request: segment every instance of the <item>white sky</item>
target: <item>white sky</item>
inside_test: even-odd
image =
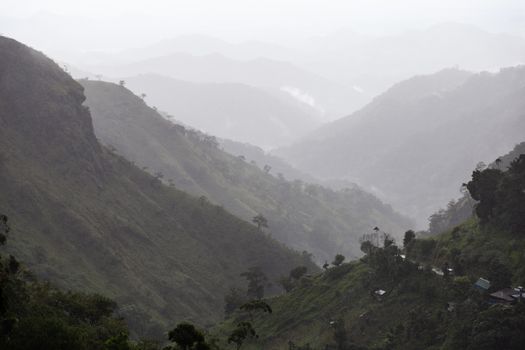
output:
[[[110,48],[136,47],[174,36],[193,33],[208,34],[232,41],[255,39],[286,42],[293,39],[326,34],[346,27],[359,32],[377,34],[393,33],[409,29],[421,29],[440,22],[457,22],[473,24],[489,31],[525,35],[525,0],[145,0],[0,0],[0,32],[35,45],[55,45],[54,49],[61,45],[68,45],[67,49],[102,50]],[[68,19],[49,17],[49,13],[68,17]],[[21,21],[36,15],[40,20]],[[77,44],[73,38],[78,38],[81,42]]]

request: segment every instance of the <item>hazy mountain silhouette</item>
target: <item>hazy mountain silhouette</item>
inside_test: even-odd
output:
[[[437,205],[458,196],[459,187],[469,176],[478,161],[490,162],[522,140],[525,127],[523,90],[525,85],[525,67],[502,69],[498,74],[483,73],[472,75],[458,70],[445,70],[432,75],[416,77],[395,85],[360,111],[326,126],[294,145],[276,152],[298,168],[319,177],[340,177],[349,179],[374,191],[401,211],[418,219],[419,224],[424,227],[427,217],[438,209]]]
[[[227,138],[260,145],[267,149],[286,144],[311,131],[316,127],[320,125],[321,113],[313,107],[294,98],[284,91],[274,90],[265,90],[247,85],[235,83],[192,83],[156,75],[149,74],[126,78],[126,86],[138,94],[145,93],[147,102],[183,122],[213,135],[223,138]]]
[[[235,60],[218,53],[199,56],[183,53],[173,53],[165,56],[161,56],[131,63],[92,66],[84,69],[111,77],[126,77],[142,74],[153,73],[191,82],[240,83],[260,87],[287,91],[308,101],[312,106],[326,114],[325,119],[332,119],[345,114],[361,105],[366,101],[361,93],[353,87],[331,81],[287,62],[261,58],[246,60]]]

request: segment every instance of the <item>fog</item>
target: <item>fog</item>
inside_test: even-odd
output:
[[[525,217],[525,0],[0,0],[0,349],[245,350],[288,350],[524,349]]]
[[[488,31],[525,34],[523,2],[518,0],[448,0],[436,1],[402,0],[398,1],[378,0],[336,0],[330,1],[308,0],[271,0],[267,1],[241,0],[214,1],[210,0],[158,0],[145,2],[134,0],[115,0],[109,1],[97,0],[86,2],[75,0],[27,0],[23,1],[3,0],[0,4],[0,32],[18,37],[42,49],[66,53],[99,50],[115,50],[132,47],[139,47],[176,36],[196,33],[209,35],[236,42],[247,40],[261,40],[294,45],[312,36],[326,35],[342,29],[351,29],[359,33],[389,35],[408,30],[422,29],[441,22],[457,22],[475,25]],[[72,24],[67,31],[63,30],[65,23]]]
[[[424,155],[444,157],[442,144],[427,145],[416,151],[400,141],[421,139],[445,126],[435,120],[453,122],[448,116],[466,113],[461,109],[448,111],[445,116],[428,100],[460,88],[470,75],[485,71],[496,73],[502,68],[520,65],[525,61],[525,4],[520,0],[424,1],[413,0],[339,1],[288,0],[253,1],[249,0],[151,1],[147,3],[139,1],[4,1],[0,3],[0,32],[42,51],[60,63],[73,77],[113,82],[124,81],[131,91],[144,97],[146,103],[173,121],[223,139],[253,145],[280,156],[299,170],[322,181],[351,181],[363,186],[424,226],[429,215],[458,194],[458,183],[466,179],[469,170],[479,161],[489,162],[519,141],[520,129],[511,123],[505,125],[516,135],[473,151],[470,144],[457,145],[463,150],[448,168],[437,161],[425,165],[428,176],[442,168],[448,183],[433,184],[433,196],[421,189],[406,195],[404,190],[412,180],[416,181],[414,188],[424,188],[428,179],[406,177],[394,190],[391,176],[401,179],[399,171]],[[458,136],[445,132],[440,142],[459,143]],[[424,82],[398,83],[425,74]],[[364,131],[381,138],[381,142],[369,142]],[[397,147],[404,152],[394,165],[391,160],[400,155],[388,147]],[[408,109],[407,101],[422,106],[416,111]],[[457,73],[432,75],[451,68]],[[426,195],[424,206],[418,198]],[[477,90],[465,88],[469,95]],[[353,144],[346,141],[353,134]]]

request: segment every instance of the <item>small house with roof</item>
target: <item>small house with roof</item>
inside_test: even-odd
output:
[[[481,278],[481,277],[475,282],[474,287],[475,288],[481,291],[488,291],[491,285],[490,281],[484,278]]]

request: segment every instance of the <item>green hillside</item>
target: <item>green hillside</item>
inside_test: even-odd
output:
[[[8,216],[14,231],[9,249],[38,276],[64,288],[100,293],[117,300],[122,312],[138,336],[158,336],[177,320],[188,319],[200,324],[209,324],[222,318],[224,293],[231,287],[243,285],[240,273],[253,266],[259,266],[272,280],[294,266],[303,264],[316,269],[308,260],[258,231],[254,226],[231,215],[222,208],[163,185],[160,181],[99,144],[94,133],[89,110],[82,105],[84,101],[83,88],[53,62],[42,54],[8,38],[0,37],[0,212]]]
[[[468,184],[471,195],[479,201],[476,210],[478,216],[433,238],[415,238],[407,233],[403,249],[379,231],[364,236],[362,248],[366,255],[358,261],[331,267],[320,275],[303,278],[289,294],[266,300],[274,312],[270,314],[249,314],[240,310],[215,330],[219,338],[226,339],[238,322],[250,321],[260,338],[245,341],[244,349],[522,349],[525,339],[522,327],[525,317],[525,302],[516,297],[513,302],[504,302],[488,295],[506,288],[522,286],[525,279],[525,240],[522,234],[525,221],[523,213],[525,198],[525,154],[521,154],[505,172],[495,169],[477,170]],[[474,287],[480,277],[491,283],[486,290]]]
[[[375,197],[357,188],[334,191],[320,186],[299,181],[288,181],[270,169],[262,170],[266,164],[254,164],[247,158],[233,156],[221,150],[215,138],[167,121],[126,88],[111,83],[81,80],[87,96],[86,104],[90,109],[93,117],[95,133],[102,143],[109,145],[126,158],[154,174],[162,174],[164,182],[198,196],[206,196],[211,202],[219,204],[243,219],[248,220],[261,213],[269,220],[269,232],[273,237],[291,247],[301,251],[306,250],[314,255],[316,260],[323,262],[339,252],[355,257],[360,256],[358,236],[376,225],[399,235],[411,225],[410,221],[393,211],[391,207],[382,203]]]

